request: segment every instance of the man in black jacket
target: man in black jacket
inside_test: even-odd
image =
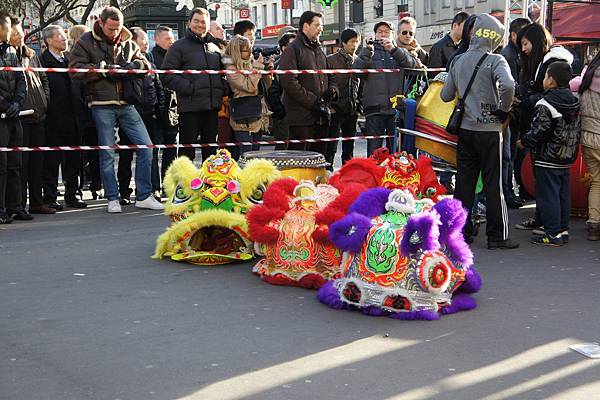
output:
[[[165,108],[161,110],[157,116],[156,123],[156,137],[160,139],[158,143],[167,144],[175,144],[177,139],[178,129],[177,101],[175,92],[163,86],[163,93],[165,104]],[[175,41],[172,29],[166,26],[160,26],[155,29],[154,37],[156,45],[151,51],[154,64],[157,68],[161,68],[166,54]],[[161,170],[161,177],[164,177],[167,169],[177,155],[177,148],[167,148],[162,151]]]
[[[33,110],[34,114],[20,118],[23,131],[23,147],[44,146],[46,112],[50,94],[48,79],[44,72],[25,71],[25,75],[27,87],[27,91],[24,108]],[[29,213],[52,214],[57,211],[43,203],[42,193],[43,159],[45,155],[41,152],[22,152],[21,180],[22,194],[21,193],[22,209],[21,216],[27,218],[25,210],[29,191]],[[24,34],[21,22],[13,17],[10,44],[15,48],[20,64],[24,67],[42,67],[41,63],[34,50],[26,46],[24,42]]]
[[[452,56],[458,49],[462,35],[463,25],[469,16],[469,14],[465,12],[459,12],[454,17],[452,22],[450,31],[441,39],[433,45],[429,53],[429,61],[428,68],[448,68],[448,62]]]
[[[336,83],[339,93],[338,99],[332,103],[332,114],[330,126],[330,137],[337,137],[341,134],[342,136],[353,137],[356,135],[356,128],[358,113],[360,112],[359,93],[359,85],[360,81],[357,75],[351,74],[340,74],[336,76]],[[327,59],[329,67],[333,69],[351,69],[353,64],[356,59],[356,51],[360,42],[361,36],[356,30],[349,28],[342,32],[340,38],[342,46],[336,53],[328,56]],[[354,140],[347,140],[342,142],[342,153],[341,160],[343,164],[353,158]],[[329,142],[325,156],[326,160],[333,166],[336,150],[337,152],[338,142]]]
[[[82,144],[82,132],[80,132],[76,118],[78,96],[71,84],[71,79],[67,73],[53,73],[48,75],[51,96],[47,112],[45,146],[76,146]],[[79,208],[84,208],[88,205],[78,197],[79,181],[79,176],[81,165],[81,151],[53,151],[45,153],[44,160],[44,201],[48,206],[60,211],[64,206],[57,202],[59,167],[61,168],[63,181],[65,182],[65,202],[68,207]],[[62,28],[57,25],[50,25],[41,32],[48,48],[41,54],[41,61],[44,67],[51,68],[66,68],[69,61],[64,53],[67,46],[67,39]]]
[[[284,91],[283,101],[287,112],[290,129],[290,139],[300,139],[327,138],[330,119],[329,102],[337,99],[338,94],[333,75],[311,74],[289,75],[280,75],[280,81]],[[280,69],[284,70],[297,69],[327,69],[327,60],[319,39],[323,29],[322,22],[322,14],[311,11],[306,11],[300,16],[298,37],[286,50],[281,56]],[[309,150],[319,152],[324,155],[328,144],[324,142],[310,144],[306,143],[290,144],[289,148],[295,150]]]
[[[179,125],[180,143],[185,144],[197,143],[199,138],[199,143],[215,143],[218,126],[218,112],[221,107],[226,85],[223,75],[173,74],[163,76],[164,85],[177,93],[177,97],[179,116]],[[191,12],[188,23],[188,29],[184,37],[173,44],[165,56],[162,68],[169,69],[219,70],[223,68],[220,51],[216,45],[207,41],[207,35],[210,19],[208,11],[202,8],[194,8]],[[184,148],[179,151],[179,155],[187,155],[192,161],[195,157],[195,148]],[[215,153],[215,149],[204,147],[202,151],[202,159],[206,160],[210,155]]]
[[[23,72],[0,71],[0,147],[14,147],[22,145],[22,129],[19,120],[19,113],[23,105],[26,93],[26,84]],[[22,209],[20,180],[21,152],[0,152],[0,224],[7,224],[13,222],[12,213],[19,220]],[[11,20],[9,15],[0,10],[0,67],[18,67],[19,65],[15,50],[9,43],[11,32]]]

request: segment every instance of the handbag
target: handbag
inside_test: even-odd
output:
[[[259,120],[262,116],[262,104],[260,96],[246,96],[242,97],[232,98],[230,102],[230,118],[237,123],[243,123],[248,124]]]
[[[481,57],[476,66],[465,91],[462,97],[458,99],[456,104],[451,114],[445,129],[449,134],[457,135],[461,125],[464,114],[465,108],[465,102],[478,71],[483,62],[487,56],[487,53]]]

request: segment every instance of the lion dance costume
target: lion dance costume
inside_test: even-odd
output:
[[[380,187],[363,192],[351,206],[347,215],[330,226],[330,238],[344,253],[341,265],[342,277],[326,283],[318,292],[319,300],[335,309],[358,309],[369,315],[383,315],[398,319],[438,319],[440,315],[475,308],[475,301],[467,293],[477,292],[481,284],[480,277],[472,267],[473,255],[461,235],[467,214],[458,200],[445,199],[435,203],[428,198],[416,199],[409,189],[389,189]]]
[[[250,260],[254,255],[253,245],[248,234],[248,228],[245,215],[253,205],[261,204],[266,187],[274,180],[280,177],[280,173],[268,160],[252,160],[243,169],[239,167],[226,149],[219,149],[216,154],[209,157],[198,170],[186,156],[176,159],[169,168],[164,179],[164,184],[168,199],[164,210],[171,220],[171,226],[158,238],[154,258],[161,258],[167,256],[176,261],[183,261],[200,265],[222,264],[238,260]]]

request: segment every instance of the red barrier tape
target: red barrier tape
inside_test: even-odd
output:
[[[169,70],[153,69],[149,70],[137,69],[110,69],[88,68],[60,68],[24,67],[0,67],[0,71],[8,71],[21,72],[25,71],[36,72],[84,73],[124,74],[171,74],[200,75],[229,75],[236,74],[253,75],[257,74],[268,75],[327,74],[350,74],[373,73],[395,73],[409,70],[413,71],[432,72],[443,72],[446,68],[418,69],[405,68],[401,69],[324,69],[314,70],[310,69],[300,70]]]
[[[349,137],[327,138],[307,139],[297,140],[299,139],[279,140],[258,141],[238,142],[217,143],[197,144],[179,144],[135,145],[114,145],[108,146],[104,145],[90,146],[62,146],[48,147],[44,146],[32,147],[0,147],[0,152],[28,152],[51,151],[76,151],[99,150],[117,150],[140,149],[146,149],[185,148],[223,147],[234,147],[244,145],[251,145],[255,144],[262,145],[269,145],[293,143],[307,143],[330,142],[363,139],[393,138],[395,135],[381,135],[379,136],[363,136]]]

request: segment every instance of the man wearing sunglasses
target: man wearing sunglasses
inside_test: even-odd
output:
[[[429,57],[428,53],[417,43],[415,36],[417,25],[417,23],[415,19],[411,17],[404,17],[399,21],[397,38],[398,46],[408,51],[412,56],[418,60],[419,68],[425,67],[428,65]]]

